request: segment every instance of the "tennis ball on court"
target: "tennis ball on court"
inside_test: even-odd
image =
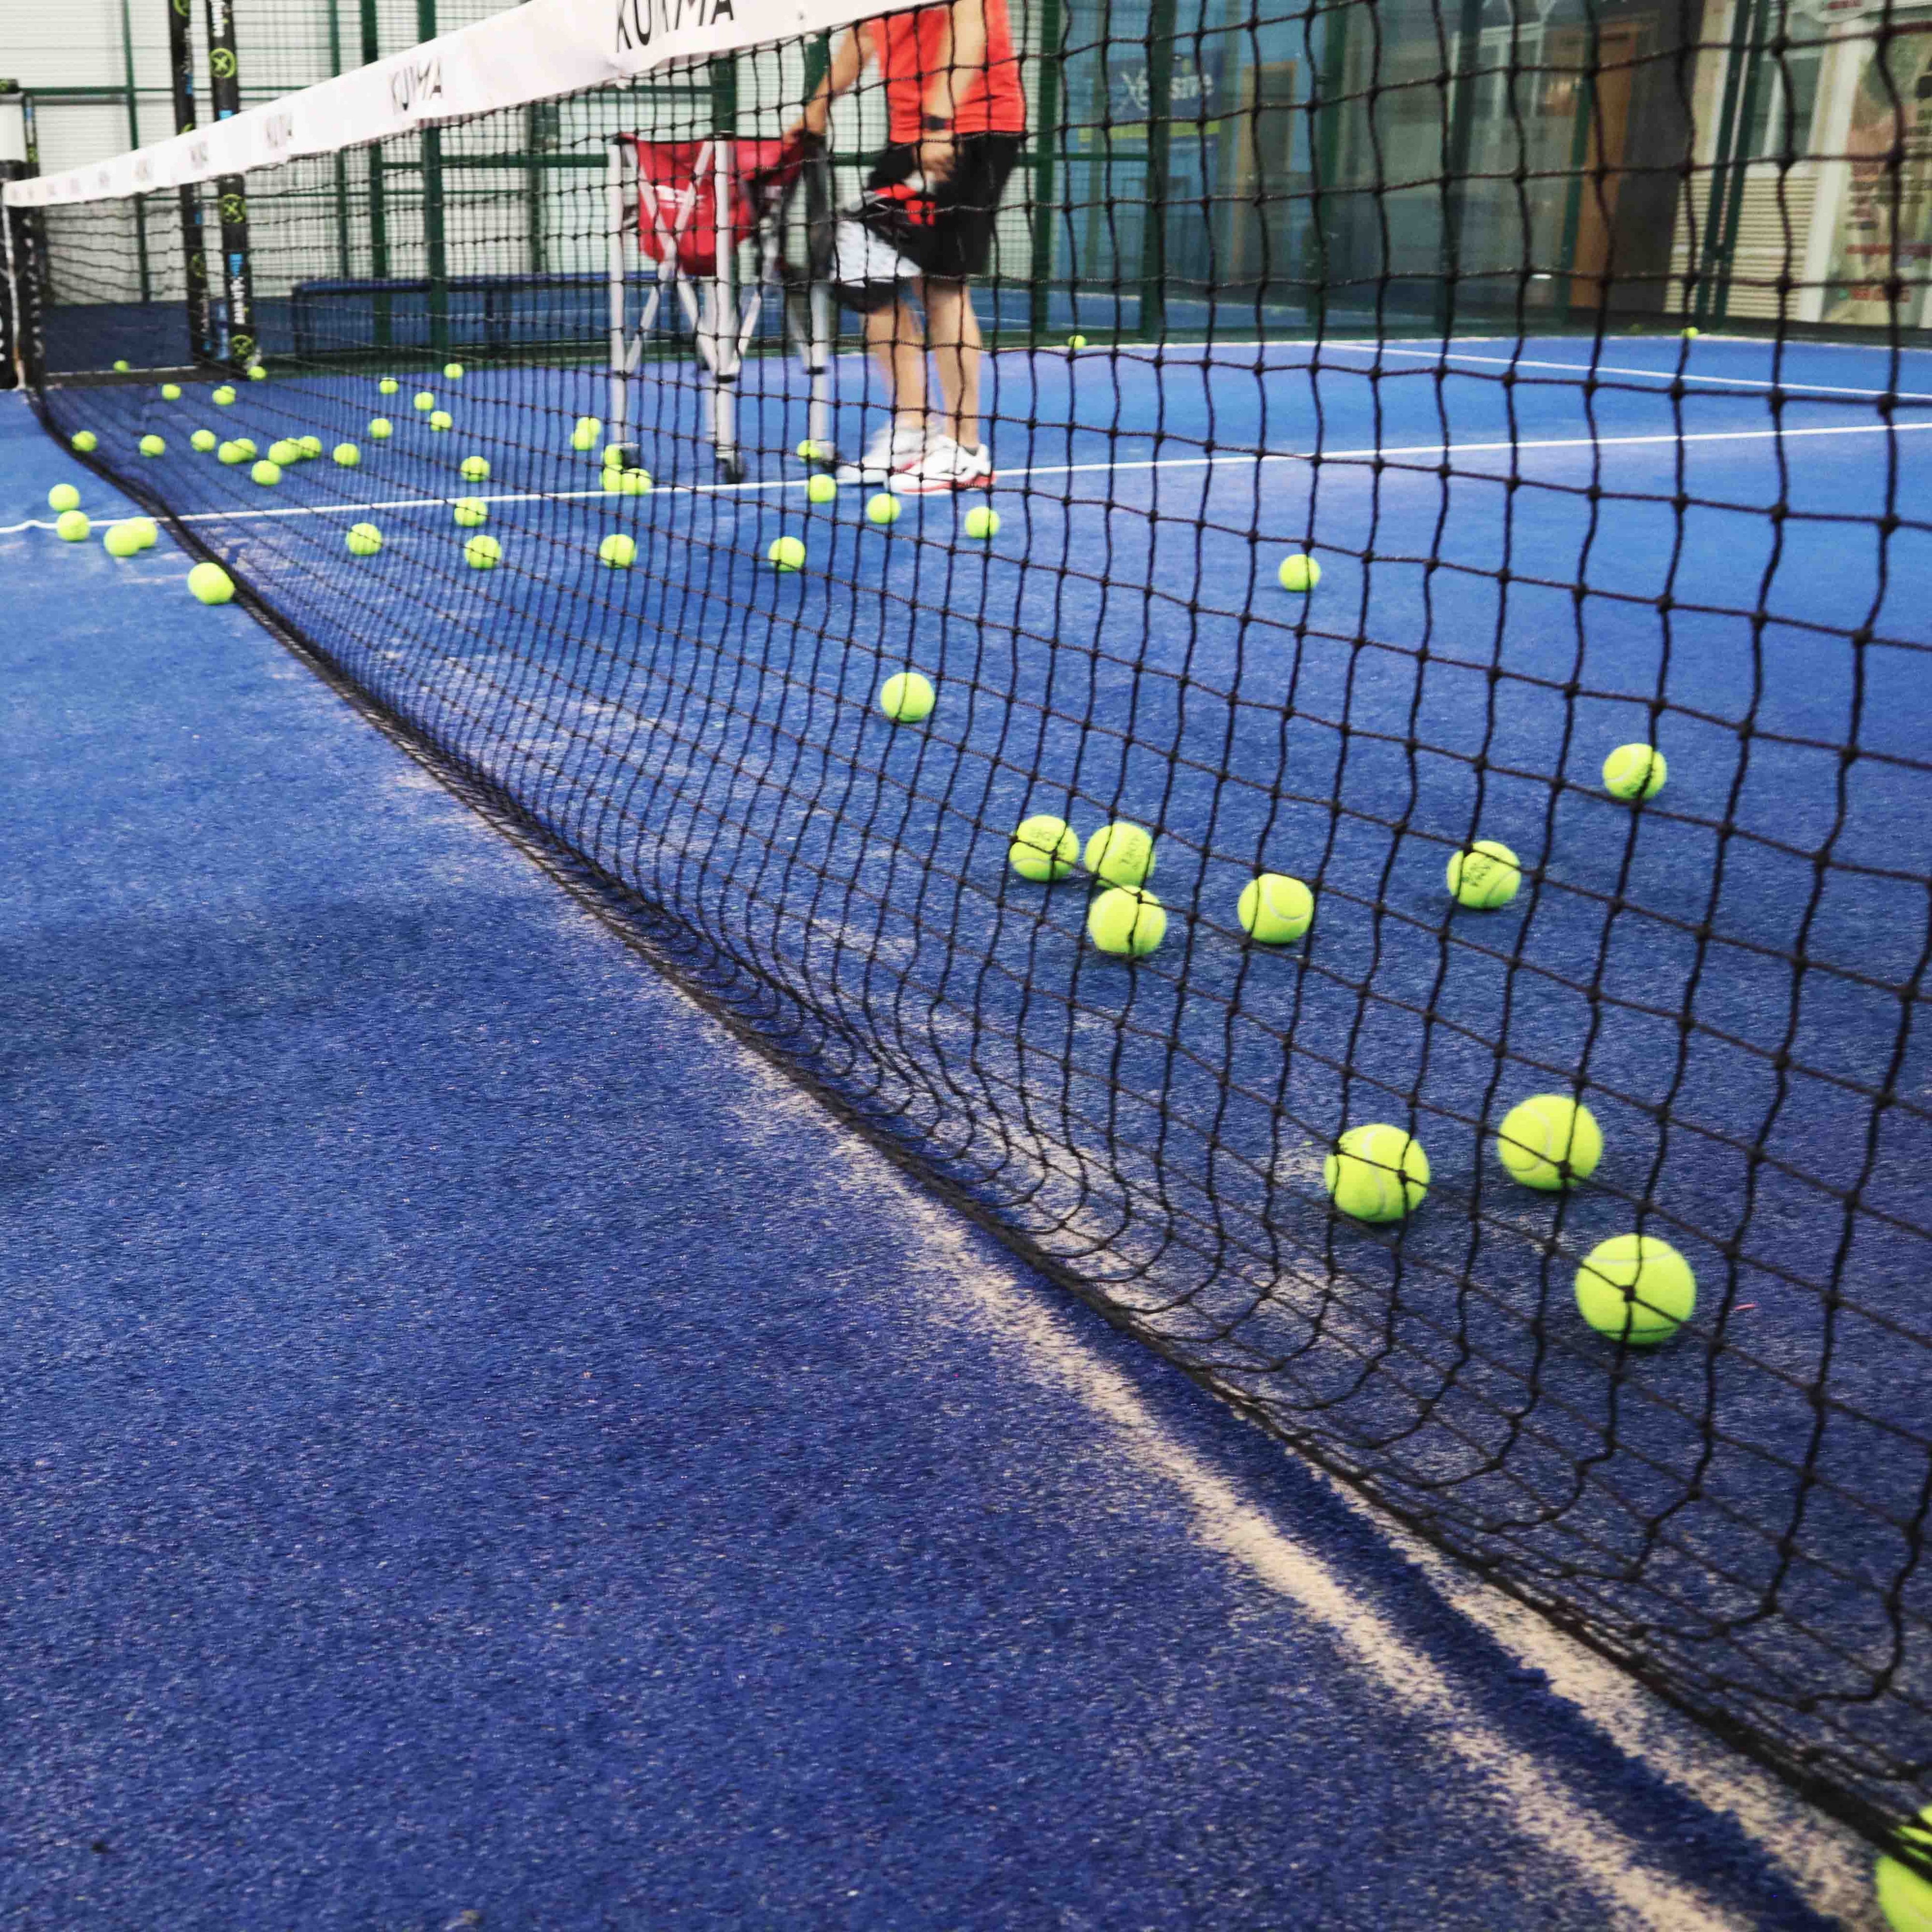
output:
[[[614,568],[628,568],[635,562],[636,546],[633,539],[626,534],[614,534],[604,538],[599,546],[598,556],[602,562]]]
[[[1892,1932],[1932,1932],[1932,1883],[1895,1858],[1882,1857],[1875,1863],[1874,1880],[1879,1907]],[[1922,1856],[1932,1859],[1932,1804],[1920,1812],[1917,1820],[1900,1827],[1899,1834]]]
[[[334,462],[342,466],[353,467],[359,465],[361,460],[360,448],[352,442],[344,442],[336,446],[332,453]]]
[[[380,394],[392,395],[400,392],[400,383],[395,378],[386,376],[380,380],[377,386]]]
[[[439,409],[431,412],[428,419],[428,427],[434,431],[448,431],[453,425],[453,417],[449,412]]]
[[[1665,784],[1668,771],[1666,758],[1660,750],[1644,744],[1632,743],[1618,747],[1606,758],[1601,771],[1605,788],[1619,800],[1644,800],[1653,796]]]
[[[226,407],[232,405],[236,400],[236,391],[230,386],[224,384],[216,388],[212,392],[212,400],[216,406]]]
[[[806,493],[809,502],[817,504],[829,503],[836,500],[838,493],[836,483],[831,476],[821,472],[813,475],[807,482]]]
[[[258,454],[257,447],[252,440],[246,437],[236,439],[236,446],[244,459],[253,459]]]
[[[1088,346],[1088,340],[1084,334],[1075,334],[1067,338],[1067,345],[1070,349],[1078,350]]]
[[[299,454],[304,460],[313,460],[319,458],[322,453],[322,446],[320,438],[311,434],[304,435],[296,440]]]
[[[188,588],[198,601],[206,605],[222,604],[231,601],[236,593],[232,580],[220,565],[206,560],[194,566],[188,574]]]
[[[158,526],[152,518],[138,517],[127,520],[137,537],[140,548],[144,550],[154,548],[158,542]]]
[[[460,474],[465,479],[478,482],[488,480],[491,472],[490,465],[488,459],[479,454],[472,454],[464,458],[459,466]]]
[[[573,447],[580,451],[587,451],[594,448],[603,433],[602,420],[593,416],[584,416],[578,418],[574,426],[571,439]]]
[[[1087,870],[1110,886],[1128,888],[1138,887],[1156,868],[1156,856],[1151,835],[1140,826],[1127,821],[1114,821],[1102,826],[1089,837],[1083,856]]]
[[[997,512],[987,506],[976,506],[968,511],[964,520],[964,531],[968,538],[988,541],[997,535],[1000,526],[1000,520]]]
[[[626,466],[628,453],[626,446],[619,443],[611,443],[603,449],[600,460],[601,466],[605,471],[621,470]],[[594,443],[596,437],[593,435],[590,440]]]
[[[71,447],[80,453],[91,453],[98,448],[98,437],[93,431],[84,429],[74,434],[70,440]]]
[[[1632,1234],[1614,1236],[1597,1245],[1584,1259],[1576,1276],[1575,1292],[1580,1312],[1594,1330],[1611,1338],[1646,1347],[1668,1339],[1694,1312],[1696,1298],[1694,1274],[1681,1253],[1657,1237]]]
[[[61,483],[55,485],[48,491],[47,501],[49,507],[57,513],[78,508],[80,500],[77,488],[70,484]]]
[[[131,365],[128,360],[118,358],[112,364],[113,370],[117,373],[130,373]]]
[[[494,537],[486,534],[470,537],[464,546],[466,560],[472,568],[486,570],[495,568],[502,556],[501,545]]]
[[[633,496],[649,494],[652,488],[652,478],[649,472],[640,468],[626,468],[618,473],[620,494]]]
[[[790,536],[781,536],[772,540],[766,552],[766,560],[782,573],[800,571],[806,560],[806,548],[801,539]]]
[[[172,383],[166,383],[161,386],[160,392],[162,400],[167,401],[176,401],[181,399],[182,392],[180,386]]]
[[[896,724],[921,722],[931,715],[937,699],[933,683],[922,674],[910,671],[890,676],[881,687],[878,704],[886,716]]]
[[[1277,576],[1281,588],[1294,593],[1305,593],[1312,590],[1320,581],[1320,566],[1312,556],[1297,552],[1283,558],[1278,568]]]
[[[1371,1223],[1399,1220],[1420,1205],[1426,1196],[1431,1173],[1428,1159],[1420,1142],[1402,1129],[1387,1124],[1374,1124],[1347,1130],[1324,1162],[1324,1183],[1339,1210],[1352,1218]]]
[[[76,508],[63,512],[57,518],[55,527],[57,536],[63,540],[71,542],[86,541],[91,532],[91,524],[85,513]]]
[[[1243,928],[1258,942],[1273,945],[1290,944],[1304,937],[1312,922],[1314,898],[1307,884],[1289,875],[1264,872],[1244,886],[1238,902],[1238,915]]]
[[[111,524],[103,536],[104,547],[108,554],[118,559],[125,559],[137,554],[143,548],[139,532],[130,522],[123,521]]]
[[[488,521],[488,508],[482,500],[472,496],[466,496],[456,500],[452,507],[454,521],[460,526],[470,528],[479,526]]]
[[[217,448],[218,440],[213,432],[205,428],[194,430],[190,438],[191,448],[200,453],[206,453]]]
[[[284,472],[281,466],[273,460],[266,458],[254,464],[250,472],[253,480],[262,487],[274,487],[282,480]]]
[[[1685,327],[1682,332],[1683,338],[1687,340],[1694,340],[1699,338],[1701,332],[1699,328],[1694,326]]]
[[[149,434],[141,437],[138,446],[140,454],[148,458],[158,458],[165,453],[166,446],[164,440],[158,434]]]
[[[434,411],[437,400],[433,392],[424,390],[418,392],[412,398],[413,406],[418,411],[425,413]]]
[[[268,374],[265,366],[258,362],[249,365],[245,373],[250,381],[260,381],[266,380]]]
[[[380,441],[388,438],[393,434],[393,425],[389,419],[379,416],[371,419],[368,426],[367,434],[373,439]]]
[[[360,522],[351,526],[346,536],[346,548],[352,556],[368,556],[376,554],[382,548],[382,539],[378,526],[367,522]]]
[[[1167,928],[1167,915],[1159,899],[1150,893],[1112,886],[1095,896],[1090,903],[1086,923],[1088,934],[1097,950],[1114,956],[1142,956],[1151,952],[1162,942]]]
[[[245,454],[240,444],[232,440],[224,440],[220,445],[217,452],[218,460],[224,465],[232,466],[244,460]]]
[[[902,505],[896,496],[887,492],[879,492],[869,499],[866,506],[866,516],[875,525],[888,526],[896,522],[902,514]]]
[[[461,363],[452,361],[444,364],[442,373],[446,380],[455,381],[462,380],[466,373],[465,367]]]
[[[1502,1123],[1496,1144],[1497,1156],[1512,1178],[1525,1186],[1544,1192],[1556,1192],[1592,1174],[1600,1160],[1604,1144],[1600,1129],[1590,1111],[1565,1094],[1543,1094],[1528,1098],[1510,1110]]]
[[[1474,909],[1493,909],[1507,904],[1516,896],[1522,877],[1516,856],[1508,847],[1492,840],[1478,840],[1468,850],[1453,854],[1448,863],[1446,876],[1449,891],[1461,905]]]
[[[270,460],[284,467],[291,466],[300,460],[302,452],[298,444],[292,440],[283,439],[272,442],[267,454]]]
[[[832,452],[829,447],[808,437],[796,446],[796,454],[800,460],[808,463],[824,462],[830,460]]]
[[[1018,826],[1009,850],[1010,864],[1019,876],[1035,882],[1052,882],[1064,878],[1074,870],[1081,849],[1077,836],[1064,819],[1045,814],[1030,816]]]

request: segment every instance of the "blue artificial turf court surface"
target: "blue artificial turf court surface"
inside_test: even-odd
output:
[[[1768,1855],[1755,1773],[1732,1803],[1687,1777],[1700,1746],[1660,1712],[1647,1752],[1445,1600],[1381,1531],[1173,1372],[1009,1258],[726,1035],[315,680],[238,608],[206,610],[177,547],[118,563],[45,528],[47,486],[70,476],[93,512],[112,494],[10,400],[0,413],[0,561],[12,608],[1,1913],[22,1925],[1766,1926],[1858,1922],[1857,1856],[1833,1828],[1781,1813],[1787,1856]],[[439,436],[363,375],[246,384],[222,410],[149,382],[59,392],[62,428],[164,436],[154,488],[199,542],[385,704],[618,877],[889,1043],[878,1089],[919,1095],[950,1169],[1124,1305],[1346,1440],[1420,1437],[1475,1538],[1507,1537],[1533,1566],[1638,1531],[1629,1500],[1742,1593],[1774,1558],[1729,1504],[1803,1450],[1814,1280],[1847,1282],[1821,1470],[1889,1511],[1914,1466],[1888,1324],[1910,1318],[1927,1240],[1912,1196],[1931,1148],[1897,1112],[1848,1145],[1860,1087],[1924,1092],[1928,1044],[1887,989],[1923,967],[1932,360],[1711,339],[1125,348],[992,365],[1001,530],[960,536],[952,503],[808,506],[795,374],[752,364],[743,440],[764,456],[743,486],[718,488],[688,382],[644,388],[654,488],[600,488],[570,424],[604,407],[594,370],[479,369]],[[1561,1522],[1537,1516],[1600,1429],[1604,1354],[1541,1336],[1569,1282],[1548,1260],[1657,1196],[1707,1293],[1706,1323],[1749,1324],[1726,1390],[1730,1436],[1699,1437],[1696,1346],[1648,1364],[1653,1426],[1604,1452]],[[1029,810],[1157,831],[1168,951],[1130,972],[1080,946],[1078,895],[1023,886],[1005,868],[1010,827]],[[1441,1198],[1400,1259],[1335,1229],[1319,1151],[1344,1124],[1412,1107]],[[1600,1191],[1526,1206],[1486,1169],[1483,1124],[1582,1067],[1611,1150]],[[1478,829],[1522,856],[1537,890],[1444,944],[1442,869]],[[1315,883],[1319,943],[1292,960],[1241,944],[1233,906],[1260,866]],[[1787,1596],[1821,1625],[1849,1616],[1885,1577],[1885,1540],[1813,1540]],[[363,455],[301,464],[273,491],[191,452],[188,433],[354,437]],[[1641,815],[1601,794],[1604,752],[1667,714],[1672,786]],[[1275,1539],[1338,1578],[1396,1652],[1283,1582]],[[908,664],[941,692],[928,730],[895,734],[872,704]],[[1767,1630],[1754,1663],[1774,1696],[1836,1653]],[[1537,1389],[1508,1480],[1480,1473],[1499,1414]],[[488,504],[499,568],[472,572],[451,500]],[[1263,1296],[1286,1252],[1324,1255],[1322,1286]],[[1211,1490],[1253,1514],[1258,1544],[1205,1527]],[[839,439],[863,436],[858,364],[842,362]],[[1458,1245],[1486,1228],[1481,1292],[1456,1293]],[[1273,587],[1287,551],[1323,570],[1318,596]],[[1390,1271],[1406,1268],[1400,1345],[1380,1325]],[[594,561],[601,536],[634,536],[638,567]],[[383,548],[346,553],[347,526],[374,520]]]

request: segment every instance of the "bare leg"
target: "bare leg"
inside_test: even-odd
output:
[[[902,427],[923,427],[927,406],[925,334],[916,314],[904,300],[892,303],[864,316],[867,341],[887,383],[898,424]]]
[[[980,443],[980,387],[982,339],[969,286],[963,282],[928,280],[922,292],[929,323],[931,344],[947,417],[946,430],[965,450],[976,450]]]

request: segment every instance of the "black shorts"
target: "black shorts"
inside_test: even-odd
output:
[[[868,178],[862,202],[840,218],[833,272],[842,301],[860,310],[877,308],[894,299],[897,284],[917,277],[961,282],[985,274],[990,260],[1000,200],[1023,144],[1019,134],[992,133],[960,136],[955,144],[953,168],[930,196],[904,191],[919,172],[919,149],[907,143],[887,148]]]

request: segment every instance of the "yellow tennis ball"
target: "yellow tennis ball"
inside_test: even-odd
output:
[[[260,381],[266,380],[268,374],[265,366],[259,363],[250,364],[246,371],[247,377],[252,381]]]
[[[478,482],[488,480],[491,473],[491,466],[488,460],[480,454],[472,454],[464,458],[459,466],[460,474],[467,480]]]
[[[1118,957],[1140,957],[1152,952],[1165,939],[1168,916],[1159,899],[1150,892],[1111,886],[1094,896],[1089,905],[1085,926],[1090,939],[1098,950]]]
[[[285,468],[293,465],[301,459],[302,452],[298,444],[292,440],[282,439],[272,442],[268,452],[268,460]]]
[[[806,548],[801,539],[790,536],[781,536],[772,540],[766,553],[767,560],[781,572],[796,572],[802,567],[806,560]]]
[[[388,438],[393,434],[393,425],[389,419],[379,416],[371,419],[368,427],[367,434],[374,440],[380,441]]]
[[[218,460],[224,465],[234,466],[246,460],[246,453],[239,442],[232,440],[225,440],[220,444],[218,452]]]
[[[1601,771],[1606,790],[1622,800],[1644,800],[1654,796],[1666,781],[1669,770],[1664,754],[1659,749],[1640,743],[1630,743],[1616,748],[1606,757]]]
[[[92,453],[98,447],[98,437],[94,431],[84,429],[75,433],[70,439],[70,447],[81,453]]]
[[[377,386],[380,393],[384,395],[392,395],[400,392],[400,382],[394,377],[384,377],[379,381]]]
[[[182,393],[180,386],[171,382],[161,385],[160,392],[162,400],[167,401],[176,401],[181,399]]]
[[[1688,1264],[1674,1248],[1656,1237],[1631,1234],[1614,1236],[1600,1243],[1584,1258],[1576,1277],[1575,1292],[1580,1312],[1592,1329],[1611,1338],[1646,1347],[1668,1339],[1694,1312],[1696,1301],[1695,1277]]]
[[[439,409],[432,412],[428,418],[428,427],[434,432],[448,431],[453,425],[453,417],[448,412]]]
[[[52,486],[48,492],[47,500],[49,507],[57,513],[76,509],[80,503],[80,493],[76,487],[70,484],[61,483]]]
[[[1319,584],[1322,572],[1318,564],[1312,556],[1296,552],[1283,558],[1278,568],[1277,576],[1281,588],[1294,593],[1306,593]]]
[[[224,407],[230,406],[236,400],[237,392],[232,386],[226,384],[218,386],[212,392],[212,400],[215,405]]]
[[[1694,326],[1684,327],[1682,332],[1684,338],[1688,340],[1694,340],[1698,338],[1701,333],[1700,330]]]
[[[139,517],[128,520],[128,526],[136,535],[140,548],[144,550],[154,548],[158,542],[158,528],[154,519],[146,517]]]
[[[833,452],[830,447],[808,437],[796,446],[796,454],[800,460],[808,463],[829,461]]]
[[[837,484],[830,476],[821,472],[813,475],[808,481],[806,492],[808,501],[815,504],[829,503],[836,500],[838,493]]]
[[[1468,849],[1453,854],[1448,863],[1446,876],[1449,891],[1461,906],[1474,909],[1493,909],[1507,904],[1515,898],[1521,881],[1520,866],[1511,849],[1494,840],[1478,840]]]
[[[104,547],[108,554],[118,559],[125,559],[137,554],[143,548],[139,532],[130,522],[123,521],[111,524],[104,534]]]
[[[56,518],[55,527],[57,536],[64,542],[76,542],[85,541],[91,533],[91,522],[84,512],[76,508],[63,512]]]
[[[338,465],[346,467],[358,466],[361,460],[359,446],[352,442],[344,442],[336,446],[332,452],[333,460]]]
[[[252,440],[244,437],[236,440],[236,446],[244,460],[252,460],[258,454],[257,447]]]
[[[1540,1094],[1526,1100],[1510,1110],[1502,1123],[1496,1144],[1497,1156],[1514,1180],[1538,1191],[1556,1192],[1594,1174],[1604,1147],[1600,1127],[1591,1112],[1565,1094]]]
[[[1238,903],[1238,916],[1244,930],[1259,943],[1273,945],[1292,943],[1305,935],[1312,922],[1315,899],[1306,883],[1288,875],[1264,872],[1250,881],[1243,889]]]
[[[253,480],[259,484],[266,487],[274,487],[282,480],[284,472],[281,466],[272,460],[263,459],[254,464],[250,472]]]
[[[465,560],[473,569],[485,570],[494,568],[500,562],[502,554],[500,544],[494,537],[486,534],[470,537],[464,545]]]
[[[1067,345],[1070,349],[1078,350],[1088,346],[1088,339],[1082,334],[1074,334],[1067,338]]]
[[[310,434],[304,435],[296,440],[299,454],[303,460],[313,460],[319,458],[322,452],[322,442],[318,436]]]
[[[369,522],[362,522],[352,526],[346,535],[346,548],[351,554],[358,557],[376,555],[382,548],[382,541],[379,528]]]
[[[150,434],[142,436],[138,446],[140,453],[145,457],[157,458],[165,453],[166,446],[164,440],[158,434]]]
[[[627,446],[620,443],[613,443],[605,446],[600,459],[601,466],[608,471],[620,471],[627,466],[630,451]],[[594,444],[598,434],[601,434],[601,428],[590,437],[590,443]]]
[[[1932,1932],[1932,1882],[1895,1858],[1887,1856],[1878,1858],[1874,1872],[1879,1908],[1892,1932]],[[1898,1834],[1928,1861],[1932,1861],[1932,1804],[1921,1810],[1918,1820],[1900,1826]]]
[[[446,380],[455,381],[462,380],[466,374],[465,366],[460,362],[452,361],[443,364],[442,373]]]
[[[218,440],[214,433],[205,428],[200,428],[193,432],[190,439],[191,448],[198,452],[206,453],[217,448]]]
[[[1430,1165],[1420,1142],[1400,1128],[1385,1124],[1373,1124],[1347,1130],[1324,1162],[1324,1181],[1338,1209],[1352,1218],[1371,1223],[1399,1220],[1422,1204],[1430,1180]]]
[[[224,569],[217,563],[205,561],[194,566],[188,575],[188,588],[198,601],[206,605],[222,604],[231,601],[236,593],[233,582]]]
[[[574,424],[571,439],[574,447],[580,450],[588,450],[594,447],[603,433],[602,420],[592,415],[577,418]]]
[[[436,399],[434,392],[426,390],[417,392],[412,399],[413,406],[419,412],[427,413],[435,410]]]
[[[473,496],[466,496],[455,500],[452,507],[454,520],[460,526],[472,527],[482,525],[488,520],[488,507],[482,500]]]
[[[935,688],[928,679],[914,670],[890,676],[881,688],[879,700],[880,709],[893,723],[918,723],[930,716],[936,702]]]
[[[1088,838],[1083,857],[1087,870],[1112,886],[1137,888],[1152,874],[1156,862],[1153,838],[1145,829],[1129,821],[1116,821],[1102,826]]]
[[[871,497],[867,502],[866,512],[868,520],[875,525],[888,526],[896,522],[902,514],[902,506],[898,496],[888,492],[880,492]]]
[[[112,370],[117,373],[130,373],[131,367],[130,364],[127,359],[117,358],[112,363]]]
[[[1054,882],[1067,877],[1074,869],[1079,857],[1080,842],[1071,826],[1063,818],[1043,813],[1028,817],[1018,826],[1009,849],[1009,860],[1015,872],[1033,882]]]
[[[614,568],[629,568],[635,561],[637,545],[629,536],[620,533],[606,536],[600,544],[598,554],[602,562]]]
[[[640,468],[626,468],[619,473],[621,494],[634,496],[650,494],[652,486],[652,478],[649,472]]]
[[[969,538],[989,541],[998,534],[1000,526],[1000,520],[996,510],[982,506],[969,509],[964,520],[964,532]]]

